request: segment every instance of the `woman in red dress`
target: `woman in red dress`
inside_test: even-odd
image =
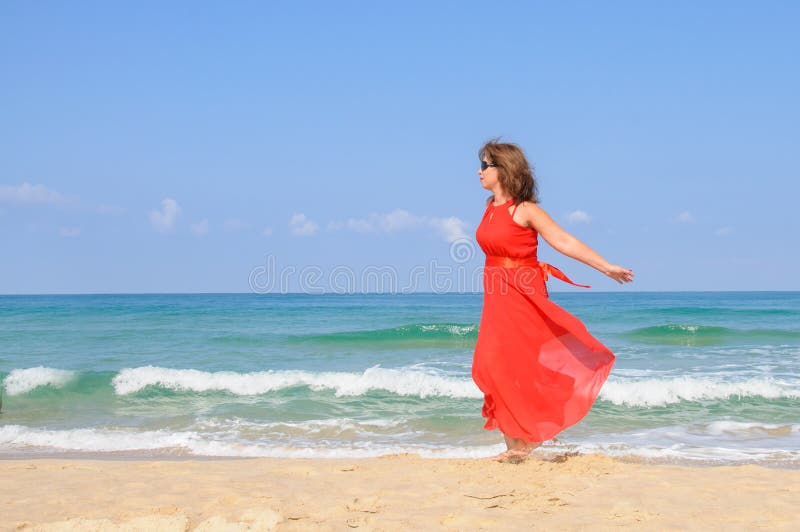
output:
[[[550,274],[577,286],[558,269],[537,259],[538,234],[559,252],[593,267],[621,284],[633,280],[633,271],[610,263],[575,237],[564,230],[538,205],[537,188],[533,172],[522,150],[514,144],[490,141],[479,150],[481,166],[479,173],[482,186],[493,192],[476,232],[476,239],[485,254],[483,308],[473,360],[472,377],[485,396],[482,412],[487,430],[499,429],[503,433],[508,450],[491,458],[498,461],[520,462],[542,442],[581,420],[589,411],[609,373],[615,359],[613,353],[589,333],[581,321],[549,299],[545,282]]]

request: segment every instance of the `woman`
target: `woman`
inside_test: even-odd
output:
[[[604,258],[563,229],[538,205],[537,188],[532,170],[522,150],[514,144],[490,141],[479,150],[481,168],[478,172],[482,186],[493,192],[476,232],[476,239],[486,255],[483,308],[473,360],[472,378],[485,395],[481,415],[486,418],[485,430],[499,429],[504,435],[508,450],[491,458],[497,461],[519,462],[543,442],[582,419],[590,409],[615,360],[613,353],[589,333],[581,321],[549,299],[545,283],[549,274],[576,285],[555,267],[537,260],[538,234],[559,252],[593,267],[621,284],[633,280],[632,270],[608,263]]]

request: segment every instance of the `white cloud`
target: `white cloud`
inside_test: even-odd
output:
[[[23,205],[41,205],[74,208],[103,215],[117,215],[127,212],[127,208],[105,204],[96,205],[82,201],[76,196],[66,195],[40,184],[34,185],[26,182],[19,185],[0,185],[0,203],[11,203]]]
[[[162,211],[151,211],[149,216],[151,224],[156,231],[163,232],[170,232],[174,230],[175,223],[181,212],[181,208],[174,199],[167,198],[162,200]]]
[[[26,182],[19,185],[0,185],[0,201],[24,204],[48,204],[52,205],[66,203],[71,200],[54,190],[50,189],[43,185],[32,185]]]
[[[412,215],[407,211],[400,209],[396,209],[388,214],[372,214],[367,218],[350,218],[343,222],[331,222],[327,225],[329,230],[348,229],[357,232],[363,233],[394,232],[398,231],[415,229],[425,226],[423,218]]]
[[[720,236],[725,236],[729,235],[732,231],[731,227],[726,226],[724,227],[719,228],[715,231],[715,235]]]
[[[429,225],[437,229],[440,235],[448,242],[453,242],[461,239],[468,238],[466,232],[468,227],[466,223],[457,217],[439,218],[428,218]]]
[[[393,232],[416,229],[424,225],[425,221],[423,217],[419,217],[411,214],[407,211],[400,209],[396,209],[389,213],[384,215],[373,215],[370,217],[373,222],[377,222],[379,230],[383,232]]]
[[[264,236],[271,236],[273,233],[273,229],[269,227],[267,227],[263,229],[262,234]]]
[[[67,238],[73,238],[79,236],[81,232],[80,228],[66,227],[59,227],[59,236]]]
[[[248,229],[251,225],[247,222],[239,218],[232,218],[224,221],[223,226],[228,230],[241,230]]]
[[[694,223],[695,219],[688,211],[683,211],[676,216],[673,221],[677,223]]]
[[[571,212],[566,215],[567,220],[572,223],[587,223],[591,221],[591,217],[584,211],[580,210],[576,210]]]
[[[349,218],[345,222],[333,221],[328,224],[328,230],[335,230],[346,229],[362,233],[387,233],[432,228],[444,239],[449,242],[467,237],[468,224],[456,217],[449,217],[445,218],[422,216],[416,216],[403,209],[396,209],[388,214],[371,214],[366,218]]]
[[[318,225],[314,222],[306,218],[305,214],[299,213],[301,214],[295,214],[290,218],[289,224],[292,234],[299,236],[309,236],[315,234],[318,229]]]
[[[194,235],[199,237],[207,235],[209,231],[209,223],[207,219],[204,219],[194,224],[190,224],[190,230]]]

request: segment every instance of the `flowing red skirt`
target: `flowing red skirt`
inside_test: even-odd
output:
[[[485,395],[481,415],[486,418],[484,428],[488,430],[498,429],[508,436],[534,442],[546,441],[582,419],[590,410],[615,361],[613,353],[589,333],[581,321],[549,299],[541,266],[511,268],[487,265],[484,269],[484,299],[478,337],[473,357],[472,378]],[[555,268],[559,277],[570,282]]]

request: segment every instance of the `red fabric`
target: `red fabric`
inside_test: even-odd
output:
[[[576,285],[558,269],[537,259],[538,233],[515,222],[509,209],[513,199],[502,205],[489,204],[476,231],[476,238],[485,255],[483,307],[472,367],[472,378],[484,394],[482,416],[486,418],[484,428],[488,430],[500,429],[507,436],[538,442],[550,439],[566,428],[578,422],[588,413],[615,361],[615,355],[591,334],[580,320],[550,300],[545,283],[548,274]]]

